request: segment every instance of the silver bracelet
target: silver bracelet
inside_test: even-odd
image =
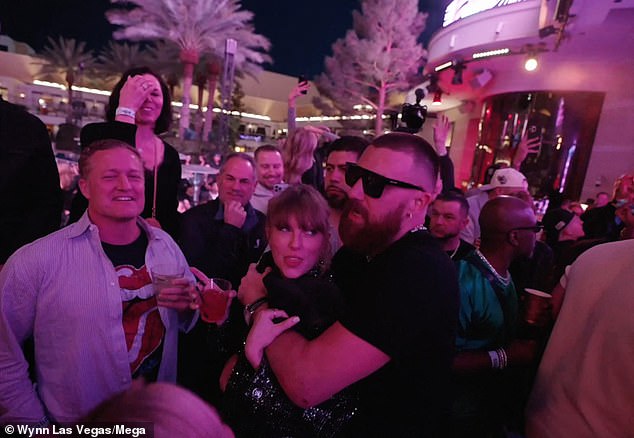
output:
[[[129,117],[133,119],[135,118],[135,116],[136,112],[133,110],[129,108],[125,107],[118,107],[115,112],[115,116],[116,116],[120,115]]]
[[[508,357],[506,352],[503,347],[496,350],[496,351],[499,357],[499,369],[501,370],[505,369],[508,365]]]

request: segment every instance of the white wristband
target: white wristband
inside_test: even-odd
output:
[[[490,358],[493,370],[494,369],[500,369],[500,359],[499,355],[497,351],[491,350],[493,351],[488,351],[488,354]]]
[[[135,116],[136,112],[133,110],[129,108],[125,107],[118,107],[115,112],[115,116],[119,116],[120,115],[129,117],[133,119],[135,118]]]

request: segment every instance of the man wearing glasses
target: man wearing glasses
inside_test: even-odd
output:
[[[509,371],[504,369],[530,364],[536,355],[537,342],[518,339],[518,295],[508,270],[512,261],[524,257],[530,257],[535,246],[536,234],[542,228],[537,223],[533,210],[527,203],[515,197],[501,196],[486,202],[480,215],[481,243],[480,248],[470,254],[458,263],[461,302],[460,306],[458,335],[456,340],[457,354],[454,362],[457,396],[454,406],[454,437],[475,437],[498,436],[507,422],[507,410],[512,400],[507,392]],[[540,314],[545,315],[548,309],[544,308]],[[516,384],[513,389],[519,391]]]
[[[300,407],[309,407],[321,403],[346,387],[353,386],[359,392],[360,406],[350,425],[349,436],[437,437],[446,435],[451,405],[450,379],[458,305],[458,288],[455,269],[451,261],[423,226],[427,209],[435,197],[439,168],[439,159],[432,146],[418,136],[402,133],[392,133],[376,138],[362,154],[357,163],[347,163],[346,178],[349,189],[339,228],[343,246],[333,260],[334,275],[347,300],[346,314],[315,340],[309,341],[292,331],[283,332],[266,349],[267,358],[287,395]],[[258,311],[252,331],[253,336],[266,332],[277,334],[293,320],[272,325],[270,314],[263,305]],[[253,290],[253,284],[245,285],[243,280],[240,293]]]

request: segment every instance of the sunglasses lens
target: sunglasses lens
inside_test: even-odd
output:
[[[368,171],[363,168],[353,164],[349,164],[347,167],[345,176],[346,184],[351,187],[355,185],[359,179],[362,179],[362,185],[364,193],[368,196],[374,198],[381,198],[385,184],[382,178],[378,175],[376,175]]]
[[[361,169],[357,166],[352,164],[348,164],[347,169],[346,167],[345,178],[346,184],[351,187],[355,185],[357,181],[361,178],[362,169]]]
[[[380,176],[367,173],[363,179],[363,183],[364,193],[368,196],[377,199],[381,197],[385,186],[384,182]]]

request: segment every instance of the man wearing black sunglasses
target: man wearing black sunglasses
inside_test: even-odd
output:
[[[458,305],[458,287],[455,269],[450,259],[423,227],[426,211],[436,194],[439,168],[438,157],[431,145],[419,137],[403,133],[391,133],[375,139],[363,153],[357,164],[348,163],[345,179],[350,188],[339,228],[344,245],[332,261],[335,278],[347,299],[346,313],[320,337],[309,341],[292,331],[283,332],[266,349],[267,357],[278,379],[288,396],[301,407],[315,406],[348,386],[354,385],[360,396],[360,407],[349,432],[350,436],[438,437],[446,435],[451,403],[450,378]],[[257,318],[253,330],[267,330],[265,318]]]

